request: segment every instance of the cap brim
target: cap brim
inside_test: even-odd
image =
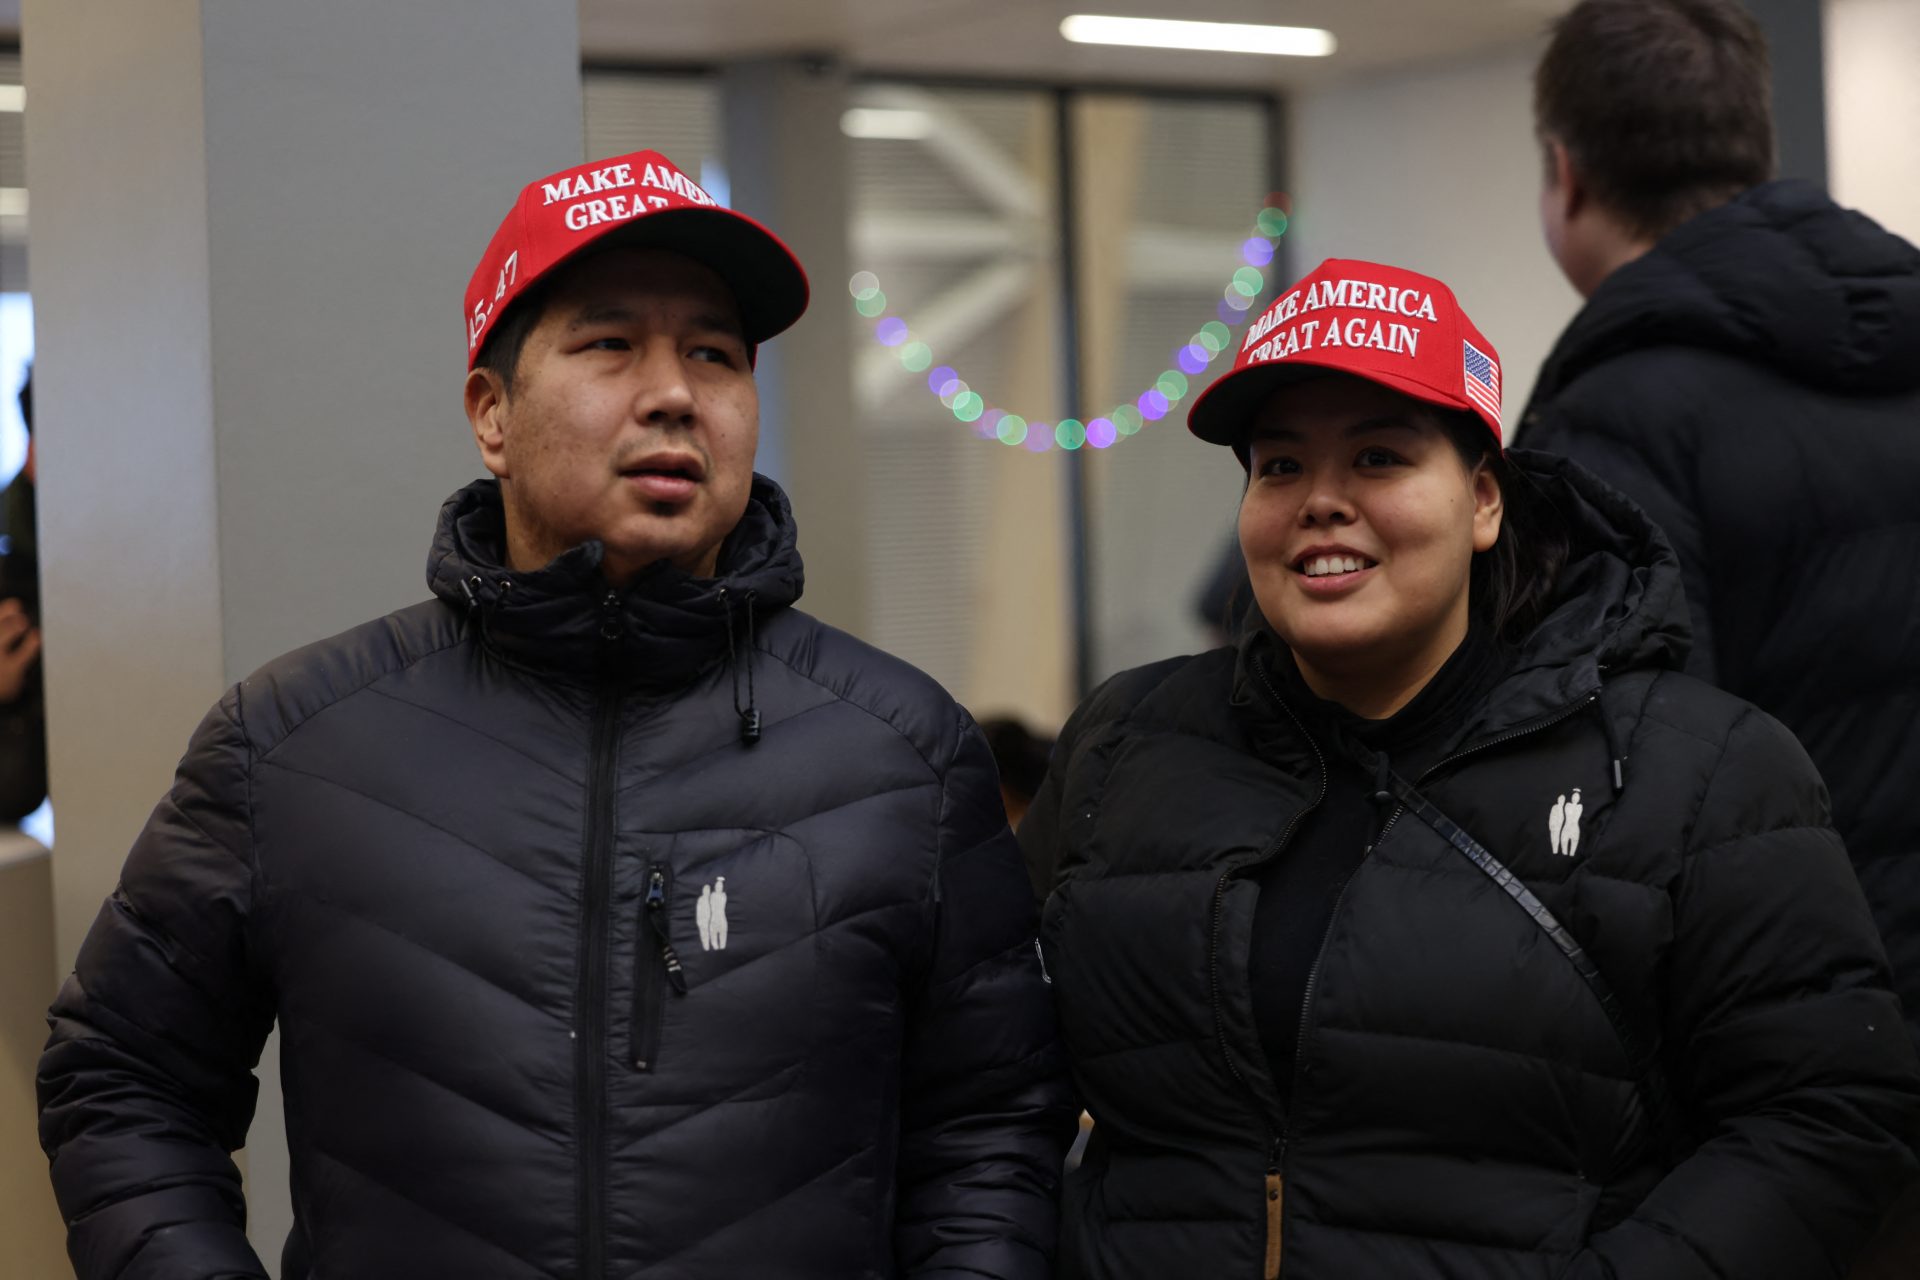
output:
[[[1336,374],[1376,383],[1418,400],[1447,408],[1472,408],[1422,382],[1385,373],[1362,373],[1344,365],[1324,364],[1300,355],[1281,362],[1255,365],[1223,376],[1205,390],[1189,411],[1187,423],[1191,434],[1208,443],[1234,447],[1243,442],[1256,412],[1274,392],[1288,385]]]
[[[810,298],[809,282],[797,258],[779,238],[749,216],[717,207],[662,210],[633,220],[582,246],[580,252],[617,242],[620,246],[670,249],[687,255],[716,273],[735,296],[747,342],[758,344],[786,330],[804,314]]]

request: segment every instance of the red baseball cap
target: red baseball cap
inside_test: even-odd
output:
[[[670,249],[686,254],[715,272],[733,292],[749,344],[757,344],[790,327],[806,310],[810,290],[803,268],[784,243],[755,220],[720,205],[660,152],[642,151],[579,165],[527,184],[494,234],[466,289],[466,321],[470,370],[496,320],[516,298],[566,260],[617,232],[625,245]]]
[[[1501,371],[1498,353],[1464,313],[1450,289],[1439,280],[1395,267],[1356,260],[1328,259],[1279,298],[1247,327],[1233,365],[1196,400],[1187,416],[1190,432],[1211,444],[1239,445],[1259,407],[1276,388],[1332,370],[1355,375],[1428,403],[1477,414],[1503,448],[1500,406]]]

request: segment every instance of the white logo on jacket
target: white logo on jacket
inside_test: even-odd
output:
[[[1570,799],[1566,794],[1560,795],[1550,813],[1548,821],[1552,853],[1570,858],[1576,856],[1580,839],[1580,822],[1583,811],[1580,788],[1573,788]]]
[[[726,950],[728,936],[727,899],[724,877],[719,877],[711,884],[703,885],[696,907],[696,922],[703,951]]]

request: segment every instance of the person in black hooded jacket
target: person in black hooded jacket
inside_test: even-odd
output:
[[[1041,1279],[1049,1274],[1059,1170],[1073,1121],[1033,931],[1033,905],[981,733],[927,677],[794,609],[803,576],[786,498],[751,469],[757,430],[753,346],[796,320],[807,299],[801,268],[768,232],[714,203],[659,154],[639,153],[560,173],[526,188],[473,277],[466,406],[491,479],[446,502],[427,569],[434,598],[278,660],[230,689],[201,725],[57,998],[39,1076],[41,1131],[80,1280],[221,1280],[267,1274],[246,1240],[240,1178],[227,1154],[245,1139],[262,1039],[279,1021],[295,1222],[280,1274],[287,1279],[880,1277]]]
[[[1522,423],[1524,444],[1573,457],[1627,495],[1662,527],[1679,560],[1696,636],[1687,670],[1765,708],[1800,738],[1832,791],[1834,814],[1889,952],[1909,1025],[1920,1044],[1920,811],[1908,794],[1920,771],[1920,397],[1920,251],[1802,181],[1774,181],[1766,47],[1755,21],[1731,0],[1587,0],[1562,18],[1536,75],[1536,118],[1548,164],[1543,210],[1549,248],[1586,303],[1556,344],[1540,373]]]
[[[1808,1280],[1841,1276],[1903,1179],[1914,1172],[1920,1076],[1880,947],[1815,772],[1795,740],[1761,710],[1678,672],[1688,642],[1680,570],[1661,535],[1629,502],[1570,462],[1501,448],[1498,357],[1437,280],[1377,264],[1331,260],[1286,293],[1248,331],[1234,368],[1195,403],[1188,423],[1203,440],[1231,446],[1249,472],[1239,526],[1257,607],[1238,646],[1128,671],[1107,682],[1072,716],[1020,839],[1050,870],[1041,934],[1075,1081],[1095,1123],[1085,1162],[1066,1179],[1059,1274],[1067,1280],[1276,1280]]]

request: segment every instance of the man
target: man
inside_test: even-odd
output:
[[[786,497],[752,469],[757,434],[756,347],[800,317],[808,291],[798,263],[757,223],[724,209],[662,156],[646,151],[558,173],[524,188],[468,286],[466,409],[489,479],[446,503],[428,566],[436,598],[278,660],[227,693],[201,726],[58,997],[40,1073],[42,1132],[80,1277],[258,1277],[230,1151],[245,1138],[262,1038],[279,1021],[296,1220],[282,1272],[287,1277],[1045,1276],[1057,1175],[1071,1123],[1020,856],[1008,835],[986,746],[966,715],[928,678],[793,609],[802,574]]]
[[[17,823],[40,807],[47,795],[44,686],[40,664],[41,638],[37,623],[39,607],[35,507],[35,464],[31,372],[18,393],[18,406],[28,434],[26,457],[19,473],[0,495],[6,538],[5,554],[0,556],[0,821]]]
[[[1695,637],[1689,670],[1772,712],[1802,739],[1830,788],[1835,817],[1882,931],[1911,1026],[1920,1037],[1920,810],[1912,795],[1920,770],[1920,348],[1920,251],[1803,183],[1774,181],[1767,50],[1755,21],[1733,0],[1583,0],[1560,20],[1535,75],[1535,118],[1546,166],[1541,208],[1547,244],[1567,277],[1588,300],[1546,360],[1524,418],[1524,444],[1573,455],[1634,500],[1664,528],[1683,566]]]

